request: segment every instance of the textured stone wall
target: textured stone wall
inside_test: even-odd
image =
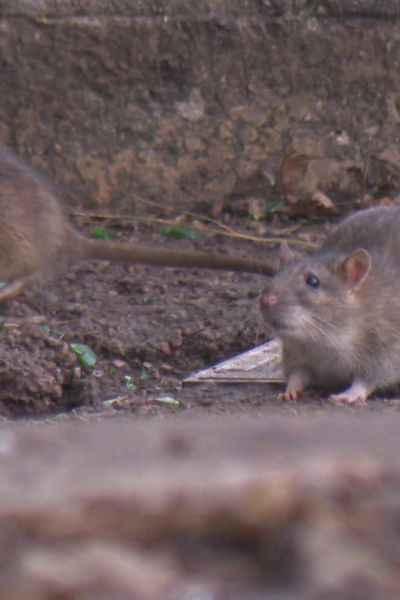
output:
[[[284,155],[291,150],[352,161],[361,167],[367,154],[382,157],[395,170],[399,169],[400,75],[400,33],[398,1],[346,0],[205,0],[199,3],[187,0],[119,0],[98,2],[93,0],[0,0],[0,138],[49,174],[64,188],[67,200],[73,204],[106,207],[111,204],[133,210],[136,195],[172,204],[220,201],[235,196],[276,194],[278,169]]]

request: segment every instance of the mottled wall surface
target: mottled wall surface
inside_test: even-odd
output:
[[[187,0],[119,0],[98,2],[83,0],[0,0],[0,138],[47,172],[66,190],[66,199],[74,205],[101,206],[115,205],[133,208],[135,195],[172,204],[192,204],[243,195],[273,193],[281,159],[290,150],[354,161],[360,167],[368,153],[384,158],[396,171],[400,165],[398,143],[400,136],[400,26],[398,1],[359,0],[205,0],[201,3]]]

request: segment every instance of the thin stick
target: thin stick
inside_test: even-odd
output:
[[[279,241],[272,237],[263,238],[257,237],[246,234],[241,234],[230,227],[210,217],[203,215],[198,215],[198,214],[183,210],[180,214],[188,216],[194,219],[204,221],[212,224],[219,228],[220,228],[229,233],[234,237],[239,237],[244,236],[244,239],[251,241],[259,241],[269,243]],[[284,233],[278,232],[274,235],[278,236],[280,240],[284,239],[289,243],[296,244],[314,249],[319,247],[318,244],[298,240],[294,238],[283,238]],[[158,208],[166,212],[170,212],[169,208],[161,204],[138,197],[135,197],[138,201],[153,207]],[[301,228],[302,224],[296,225],[296,230]],[[292,232],[294,228],[292,225]]]
[[[243,234],[230,229],[226,230],[220,231],[213,231],[212,234],[217,235],[259,243],[279,243],[283,241],[289,244],[311,249],[316,249],[320,246],[316,243],[289,237],[258,237],[247,234]],[[166,225],[176,225],[176,221],[166,219],[144,216],[118,215],[110,213],[91,213],[76,211],[71,213],[74,216],[92,219],[117,220],[133,221],[151,224],[156,223]],[[205,229],[201,226],[201,230],[209,233],[209,230]]]

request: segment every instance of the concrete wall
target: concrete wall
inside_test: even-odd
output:
[[[291,150],[355,161],[360,166],[369,152],[396,173],[400,165],[400,38],[399,3],[395,0],[205,0],[196,3],[191,0],[109,0],[0,0],[0,138],[49,174],[65,189],[65,198],[74,205],[134,208],[135,194],[162,202],[190,204],[235,196],[277,194],[276,179],[282,157]]]

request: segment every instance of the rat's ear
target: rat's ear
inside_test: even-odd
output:
[[[371,257],[367,250],[360,248],[353,253],[342,260],[338,261],[337,267],[337,272],[348,288],[351,290],[357,287],[365,280],[369,273],[371,266]]]
[[[296,253],[292,251],[287,243],[288,242],[281,242],[279,250],[279,264],[280,268],[289,263],[297,259]]]

